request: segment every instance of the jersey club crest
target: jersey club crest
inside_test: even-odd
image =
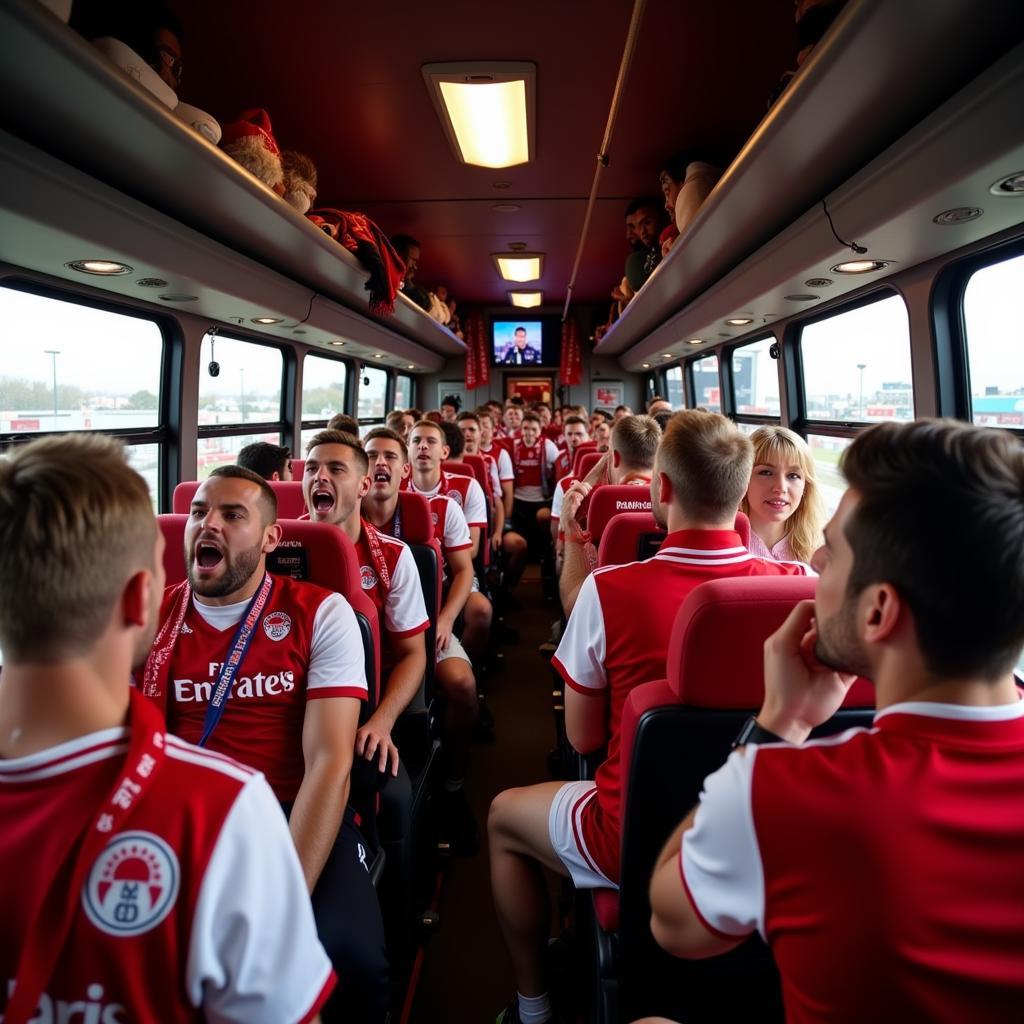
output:
[[[360,567],[360,580],[362,589],[367,590],[373,589],[379,583],[378,578],[370,566],[364,565]]]
[[[291,628],[291,619],[289,615],[281,611],[276,611],[270,613],[263,618],[263,628],[268,638],[274,641],[280,641],[287,637]]]

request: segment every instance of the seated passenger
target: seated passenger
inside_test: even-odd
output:
[[[407,440],[408,431],[411,427],[414,421],[404,410],[394,410],[387,415],[385,422],[386,427],[394,431],[402,437],[404,442]]]
[[[507,399],[503,411],[503,425],[504,429],[500,435],[513,439],[518,438],[521,434],[522,423],[525,412],[525,404],[520,395],[513,395]]]
[[[128,684],[131,670],[145,660],[155,631],[163,580],[163,547],[146,484],[126,463],[122,446],[97,434],[39,439],[0,458],[0,646],[4,663],[0,700],[0,914],[5,933],[0,948],[3,1013],[7,1021],[247,1020],[267,1024],[314,1017],[335,982],[316,932],[303,875],[283,817],[263,774],[167,735],[160,713]]]
[[[647,401],[646,408],[648,415],[654,416],[663,411],[671,413],[673,410],[671,403],[666,400],[663,396],[656,394]]]
[[[429,628],[419,576],[412,554],[402,541],[382,533],[362,517],[362,502],[371,485],[368,457],[357,437],[346,432],[327,430],[314,435],[308,443],[302,485],[310,520],[338,526],[354,543],[359,557],[361,585],[378,610],[385,681],[379,703],[370,718],[358,729],[355,739],[355,755],[376,762],[379,770],[398,775],[399,755],[391,736],[396,722],[418,692],[427,666],[423,633]]]
[[[591,438],[596,444],[596,450],[601,453],[606,453],[609,449],[611,434],[611,421],[607,418],[595,420],[591,429]]]
[[[359,434],[359,425],[356,419],[344,413],[337,413],[329,419],[326,429],[352,434],[358,438]]]
[[[1024,450],[1006,432],[935,420],[877,425],[859,435],[842,457],[848,486],[812,563],[821,574],[815,599],[801,602],[765,645],[765,699],[723,767],[706,779],[700,804],[668,841],[651,883],[652,933],[675,956],[704,957],[726,950],[757,929],[774,951],[789,1021],[1011,1021],[1019,1019],[1024,991],[1024,879],[1019,868],[1024,842],[1024,704],[1013,673],[1024,639]],[[874,726],[808,742],[809,730],[831,718],[857,675],[874,681],[877,711]]]
[[[505,521],[504,500],[504,493],[498,469],[498,463],[491,455],[481,451],[481,417],[475,412],[464,411],[458,414],[456,424],[462,435],[462,454],[475,455],[484,460],[492,498],[493,514],[491,525],[491,544],[494,551],[500,550]],[[448,460],[452,459],[451,452]],[[507,453],[503,453],[507,459]]]
[[[290,449],[286,446],[275,445],[265,442],[255,442],[244,447],[238,452],[237,464],[258,474],[264,479],[270,481],[292,481]]]
[[[475,678],[468,654],[454,633],[456,621],[470,596],[473,583],[470,532],[460,508],[447,494],[437,493],[429,501],[435,524],[435,537],[441,547],[446,577],[444,601],[436,622],[435,679],[446,700],[442,737],[446,789],[441,807],[442,829],[458,854],[474,853],[479,841],[476,825],[463,789],[470,743],[476,723],[479,703]],[[409,477],[411,468],[407,450],[398,435],[384,428],[375,428],[366,435],[365,446],[370,465],[371,484],[362,506],[366,519],[384,535],[403,538],[398,495],[401,484]],[[419,421],[408,450],[416,450],[417,438],[425,436],[427,449],[440,448],[440,435],[431,423],[426,426]],[[433,453],[440,464],[440,451]]]
[[[415,277],[418,270],[421,248],[419,241],[408,235],[400,234],[393,236],[390,240],[392,246],[399,257],[403,262],[405,268],[401,287],[404,294],[425,311],[429,312],[431,305],[430,294],[424,289],[415,284]]]
[[[553,477],[555,483],[571,473],[576,452],[580,445],[589,441],[587,422],[583,417],[576,415],[566,416],[563,426],[563,437],[565,446],[554,462]]]
[[[613,414],[613,424],[616,423],[625,416],[633,415],[631,408],[627,405],[621,404],[615,407]]]
[[[341,594],[266,572],[266,557],[281,539],[274,492],[260,476],[235,465],[216,468],[194,495],[185,534],[186,581],[165,590],[160,612],[160,627],[145,667],[142,690],[165,714],[169,731],[215,752],[237,758],[263,772],[285,812],[312,901],[319,934],[341,978],[345,1011],[362,1020],[383,1020],[388,1008],[388,968],[381,915],[365,859],[365,843],[347,803],[360,704],[368,695],[362,642],[353,609]],[[231,699],[214,702],[214,692],[223,686]]]
[[[824,507],[816,482],[814,462],[806,442],[799,435],[784,427],[767,426],[757,429],[750,437],[755,449],[754,466],[749,486],[740,507],[750,520],[749,550],[759,557],[784,561],[808,562],[821,543],[821,529],[825,519]]]
[[[316,166],[310,158],[304,154],[296,151],[285,150],[281,155],[284,184],[283,199],[301,214],[306,214],[315,203],[317,194],[317,182],[318,178]]]
[[[683,234],[720,178],[721,172],[711,164],[693,159],[691,154],[677,153],[665,162],[659,172],[659,182],[665,201],[665,209],[678,234]]]
[[[461,397],[457,395],[446,395],[442,400],[440,406],[440,411],[444,422],[454,423],[459,413],[462,403]]]
[[[499,922],[513,961],[519,998],[547,1001],[542,959],[549,918],[546,886],[538,867],[545,866],[569,878],[580,888],[617,887],[620,849],[619,726],[623,704],[635,685],[664,677],[670,630],[679,607],[689,592],[704,581],[729,576],[803,574],[801,565],[760,561],[747,553],[733,527],[736,510],[748,481],[753,456],[751,442],[728,419],[716,414],[681,412],[673,420],[658,449],[652,493],[666,505],[669,533],[659,553],[649,561],[599,569],[586,579],[552,663],[565,679],[565,721],[570,743],[583,754],[598,751],[607,744],[608,755],[593,782],[547,783],[500,793],[492,804],[489,821],[492,890]],[[500,1020],[516,1021],[517,1005],[515,1000]],[[550,1008],[536,1003],[539,1021],[550,1020]]]
[[[607,456],[594,466],[586,478],[573,484],[563,496],[560,524],[564,539],[564,556],[559,583],[559,591],[564,615],[570,616],[583,582],[597,565],[597,552],[589,533],[583,530],[577,518],[582,503],[603,478],[610,484],[642,486],[650,492],[653,467],[662,432],[650,416],[627,416],[617,423],[611,433],[611,447]]]

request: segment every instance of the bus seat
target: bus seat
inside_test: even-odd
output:
[[[572,467],[570,471],[571,475],[579,477],[581,475],[576,472],[579,465],[583,453],[590,452],[595,452],[597,449],[597,443],[593,441],[586,441],[579,444],[573,454]]]
[[[301,482],[304,474],[305,460],[302,459],[293,458],[289,460],[293,481]]]
[[[475,472],[468,463],[445,460],[441,465],[442,472],[451,473],[460,476],[475,478]]]
[[[592,535],[595,544],[599,544],[605,529],[612,517],[624,512],[649,512],[651,508],[650,488],[631,485],[605,485],[595,489],[591,494],[587,516],[587,529]]]
[[[726,761],[733,740],[747,716],[756,712],[763,699],[763,642],[780,626],[796,602],[813,596],[816,580],[804,577],[745,577],[710,581],[691,591],[676,617],[667,658],[666,679],[635,687],[625,702],[622,715],[620,761],[624,798],[618,932],[621,1007],[625,1019],[656,1014],[679,1019],[720,1019],[732,1016],[753,994],[766,1019],[783,1019],[777,973],[765,945],[755,936],[729,954],[704,961],[681,961],[663,952],[651,937],[648,886],[652,869],[667,837],[697,802],[704,778]],[[857,679],[840,711],[814,733],[824,735],[872,723],[874,692],[868,681]],[[604,920],[614,922],[614,915],[605,909]]]
[[[464,465],[473,471],[473,475],[483,490],[489,505],[491,501],[491,482],[488,475],[485,461],[480,455],[463,454],[462,459]],[[456,462],[453,466],[460,465]],[[456,471],[453,467],[453,472]]]
[[[580,450],[584,447],[582,445],[577,450],[574,456],[572,475],[582,480],[600,460],[603,454],[596,451],[596,448],[586,449]]]
[[[301,478],[292,481],[269,481],[270,487],[274,490],[278,503],[278,518],[282,520],[289,519],[296,519],[307,512],[303,496]],[[202,481],[183,481],[175,487],[172,499],[172,511],[177,514],[188,514],[192,500]]]
[[[476,480],[480,485],[484,493],[485,505],[489,516],[490,510],[490,502],[488,498],[490,485],[487,479],[486,469],[481,458],[478,471],[467,459],[477,459],[477,456],[468,456],[464,462],[443,461],[441,467],[442,471]],[[474,569],[478,577],[482,581],[484,572],[490,563],[490,542],[491,528],[489,520],[481,529],[480,545],[474,561]]]
[[[619,565],[651,557],[658,549],[665,536],[665,531],[658,526],[651,512],[616,511],[606,520],[598,542],[598,566]],[[745,547],[749,545],[750,527],[749,520],[743,512],[737,512],[734,527]],[[593,519],[593,501],[605,490],[616,491],[615,487],[607,485],[594,491],[591,497],[592,505],[588,527],[598,541]],[[643,494],[643,489],[628,487],[621,490],[640,490]]]

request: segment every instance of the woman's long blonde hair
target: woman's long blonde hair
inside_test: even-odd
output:
[[[766,426],[758,429],[750,436],[754,449],[754,465],[780,463],[784,465],[797,464],[803,473],[805,484],[801,502],[788,520],[786,537],[796,559],[807,563],[823,541],[822,531],[826,517],[823,501],[817,484],[814,462],[807,444],[798,434],[782,426]],[[742,511],[749,515],[750,509],[746,493],[741,502]]]

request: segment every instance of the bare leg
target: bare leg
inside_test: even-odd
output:
[[[504,535],[502,543],[505,562],[504,580],[507,588],[511,590],[518,584],[524,570],[527,556],[527,541],[522,535],[514,531],[509,531]]]
[[[470,593],[464,609],[464,626],[461,639],[464,647],[469,655],[475,659],[481,658],[485,652],[492,621],[493,611],[491,603],[482,593]]]
[[[475,723],[478,706],[476,683],[470,664],[461,658],[452,657],[439,662],[436,668],[436,682],[445,695],[447,703],[445,716],[443,740],[447,779],[454,780],[464,778],[468,761],[469,743]]]

